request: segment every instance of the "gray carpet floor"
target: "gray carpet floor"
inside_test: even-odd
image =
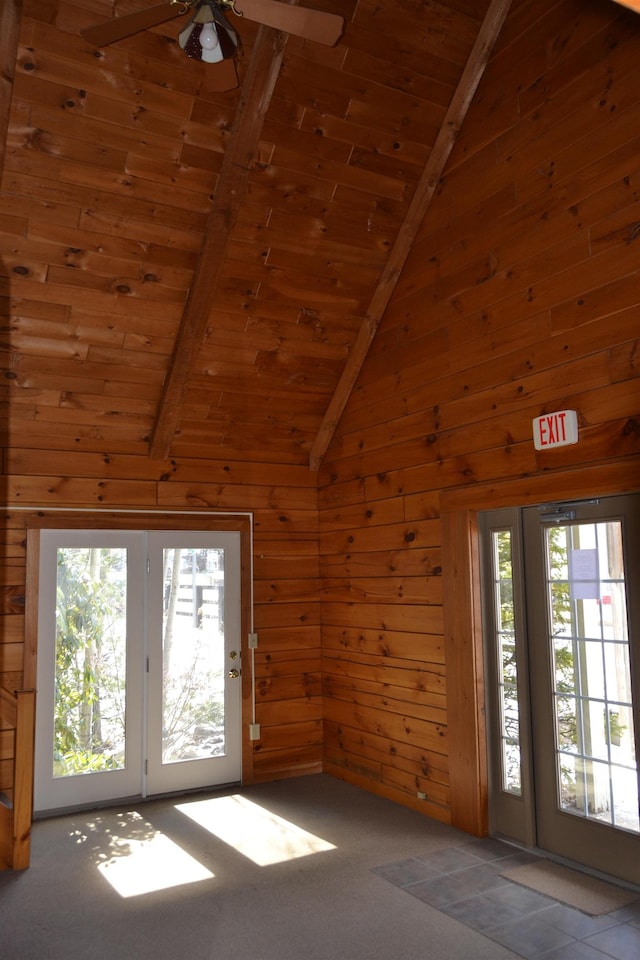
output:
[[[5,960],[334,960],[511,960],[515,953],[404,890],[376,871],[383,864],[432,855],[470,840],[464,834],[328,776],[318,775],[205,795],[167,799],[57,817],[34,823],[31,868],[23,873],[0,873],[0,957]]]

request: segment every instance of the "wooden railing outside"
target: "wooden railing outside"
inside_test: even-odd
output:
[[[25,869],[29,866],[30,854],[30,841],[33,801],[34,742],[35,722],[35,690],[29,690],[12,693],[0,687],[0,729],[13,730],[14,739],[13,762],[13,789],[10,796],[0,798],[0,869]]]

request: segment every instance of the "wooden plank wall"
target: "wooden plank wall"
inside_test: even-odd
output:
[[[18,45],[20,21],[22,10],[22,0],[4,0],[0,12],[0,176],[3,168],[6,145],[6,135],[9,122],[11,99],[15,69],[16,52]]]
[[[30,586],[25,582],[27,525],[42,508],[181,511],[254,511],[255,628],[259,637],[256,661],[257,722],[261,724],[261,740],[247,743],[247,724],[252,720],[248,702],[245,706],[245,779],[264,780],[318,771],[321,764],[321,706],[319,586],[316,477],[305,467],[203,461],[155,462],[143,457],[70,452],[62,454],[41,449],[21,449],[14,444],[6,456],[4,481],[9,504],[35,508],[21,512],[10,507],[4,514],[5,529],[1,571],[0,684],[12,690],[21,687],[25,628],[25,598]],[[11,788],[11,738],[0,733],[0,790]],[[87,526],[96,525],[96,512],[88,515]]]
[[[468,713],[482,710],[482,677],[469,671],[455,644],[462,641],[472,653],[473,603],[473,515],[497,502],[512,503],[640,489],[640,238],[639,221],[640,17],[600,0],[516,0],[391,304],[372,347],[320,473],[321,568],[323,608],[324,770],[441,819],[483,832],[482,737]],[[579,411],[580,444],[537,454],[532,443],[532,418],[563,407]],[[466,511],[456,520],[440,506],[456,494]],[[443,596],[443,582],[461,582],[465,590]]]
[[[21,686],[24,633],[26,514],[11,507],[254,511],[258,716],[263,738],[251,746],[252,778],[258,780],[319,770],[324,755],[324,769],[444,820],[458,821],[449,760],[452,723],[462,693],[447,646],[451,616],[443,592],[451,543],[442,543],[442,495],[469,490],[467,508],[486,501],[493,484],[512,484],[517,503],[535,479],[537,496],[552,496],[568,475],[589,493],[613,492],[620,476],[632,477],[640,449],[640,408],[638,372],[638,122],[640,111],[640,18],[603,0],[516,0],[393,301],[377,336],[320,475],[320,515],[315,475],[304,466],[263,464],[246,450],[244,463],[187,459],[157,462],[137,454],[105,455],[98,440],[83,453],[73,451],[76,410],[61,427],[52,453],[46,430],[11,436],[1,467],[6,503],[0,584],[0,682],[12,688]],[[582,439],[578,446],[536,455],[531,444],[531,417],[562,406],[578,409]],[[11,756],[0,731],[0,788],[11,772]],[[592,465],[600,485],[588,484]]]

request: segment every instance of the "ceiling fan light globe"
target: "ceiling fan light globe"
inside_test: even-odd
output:
[[[220,49],[219,39],[213,23],[208,22],[203,25],[199,40],[203,49],[212,53]]]
[[[205,62],[210,63],[217,63],[223,60],[224,56],[215,26],[211,24],[205,24],[199,38],[202,49],[201,59]]]

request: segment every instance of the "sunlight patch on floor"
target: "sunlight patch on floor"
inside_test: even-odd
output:
[[[334,845],[283,819],[257,804],[239,795],[234,795],[175,805],[177,809],[214,835],[260,866],[265,866],[335,849]]]
[[[214,874],[207,869],[166,836],[149,825],[144,825],[150,829],[145,837],[110,836],[109,843],[111,856],[97,864],[97,869],[121,897],[128,898],[213,878]]]

